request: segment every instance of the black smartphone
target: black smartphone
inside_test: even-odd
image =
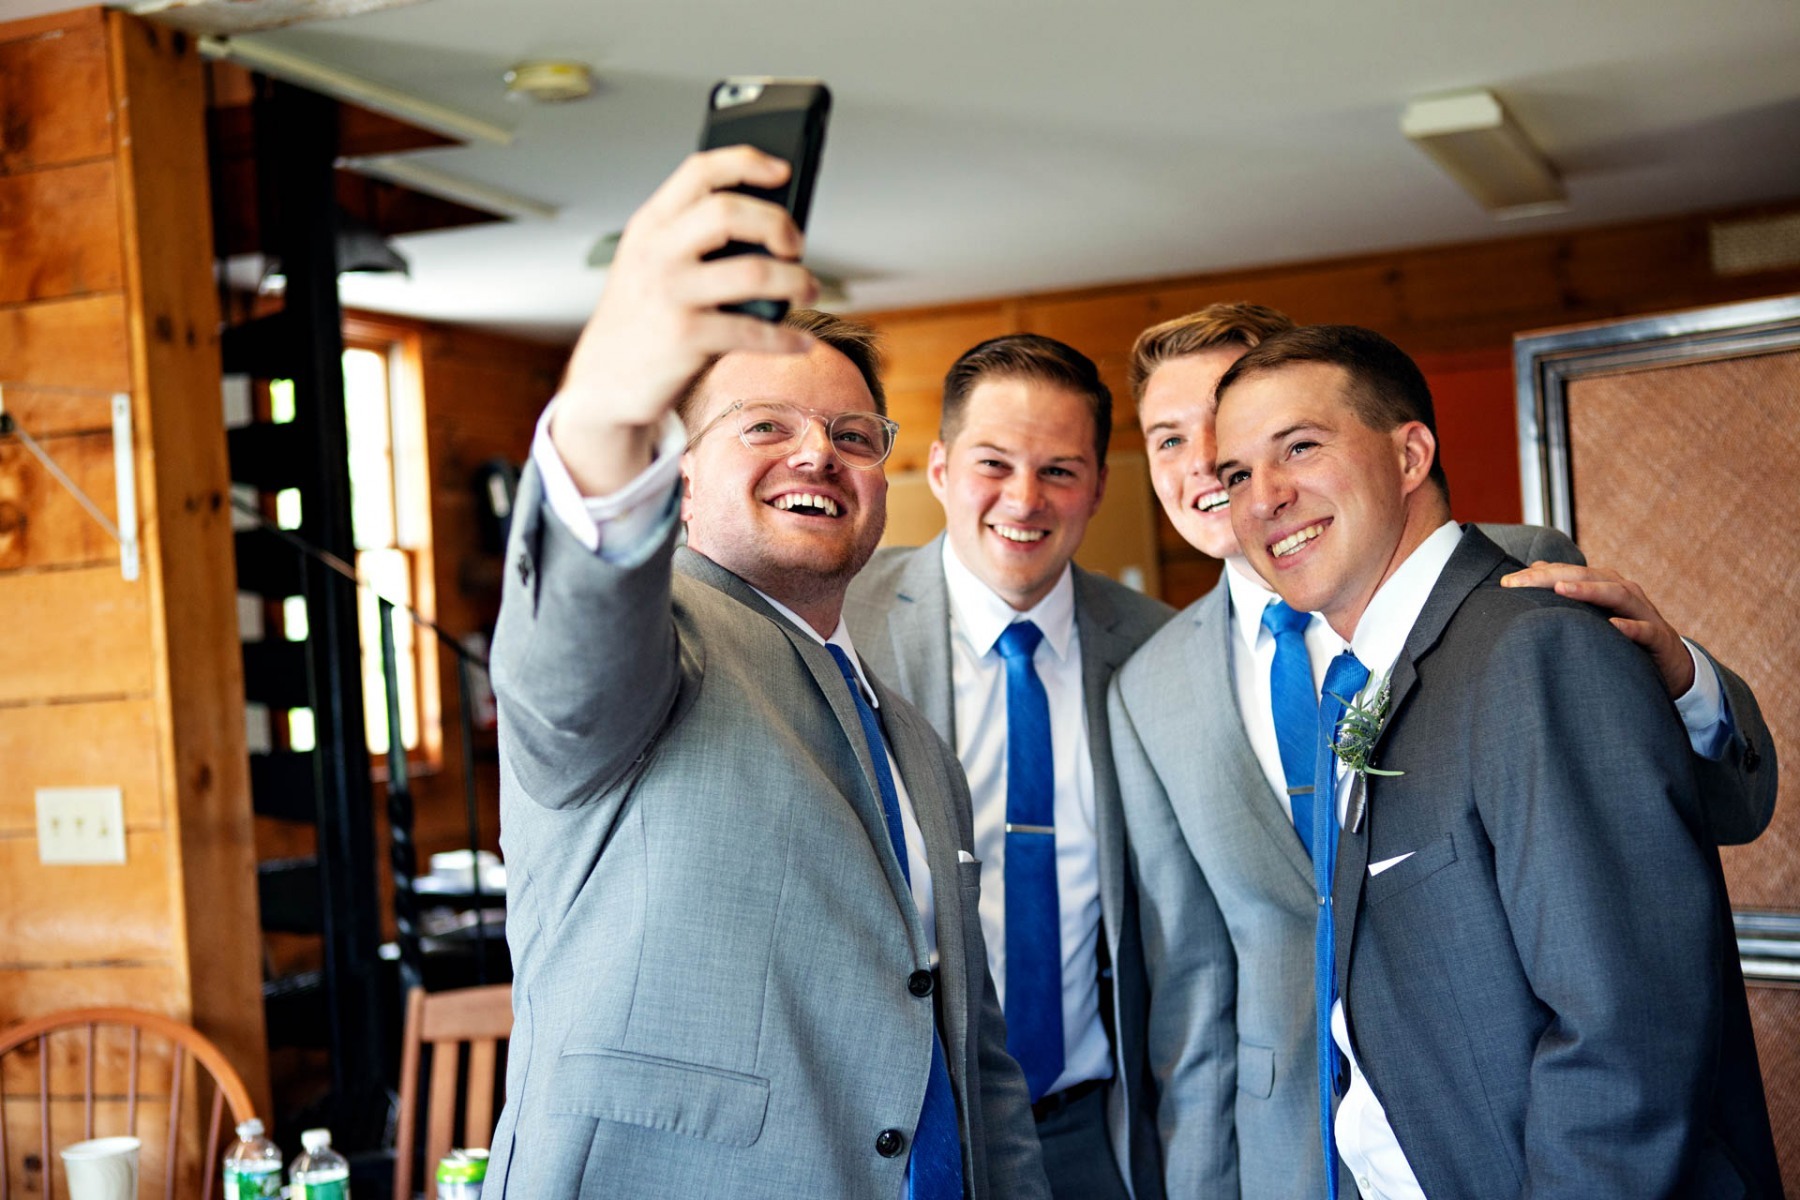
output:
[[[816,80],[733,77],[717,83],[711,91],[699,149],[707,150],[734,145],[748,145],[789,162],[793,169],[785,185],[770,190],[745,186],[731,190],[779,204],[790,213],[799,229],[805,230],[832,99],[827,86]],[[745,313],[772,322],[781,320],[789,307],[785,301],[763,299],[723,306],[723,311]],[[744,253],[767,254],[766,247],[734,241],[704,256],[710,260]]]

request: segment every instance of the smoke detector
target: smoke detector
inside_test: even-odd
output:
[[[592,69],[584,63],[561,60],[540,60],[520,63],[508,70],[504,77],[509,96],[541,103],[565,102],[586,97],[594,90]]]

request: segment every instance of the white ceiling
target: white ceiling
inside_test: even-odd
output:
[[[849,278],[852,308],[885,308],[1533,232],[1800,196],[1800,0],[1361,0],[1357,3],[1140,0],[909,0],[877,6],[824,0],[681,3],[658,0],[429,0],[407,7],[259,35],[282,47],[513,128],[515,142],[422,152],[418,161],[560,206],[558,217],[400,238],[413,278],[344,277],[344,299],[353,305],[557,337],[570,337],[597,296],[604,274],[583,265],[595,238],[615,229],[694,143],[709,84],[727,74],[821,76],[836,100],[808,239],[812,262]],[[1495,88],[1566,176],[1572,204],[1566,214],[1504,224],[1492,220],[1398,134],[1399,113],[1409,97],[1474,86]],[[500,76],[516,60],[568,56],[593,64],[601,86],[589,100],[558,106],[524,106],[505,99]],[[50,0],[0,0],[0,19],[65,6]]]

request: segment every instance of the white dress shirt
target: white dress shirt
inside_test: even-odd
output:
[[[673,412],[666,418],[652,464],[616,493],[602,497],[583,497],[548,434],[551,403],[538,423],[531,453],[544,484],[547,507],[577,540],[607,561],[630,567],[643,563],[661,546],[679,512],[680,457],[686,444],[685,428]],[[924,842],[906,785],[884,735],[883,746],[897,794],[908,857],[909,886],[924,927],[931,962],[939,960],[932,881]],[[757,594],[820,645],[835,644],[844,650],[856,671],[863,696],[874,710],[880,708],[842,618],[829,639],[820,636],[812,626],[775,598],[753,587]]]
[[[1050,1086],[1052,1093],[1088,1080],[1110,1078],[1113,1072],[1109,1044],[1100,1017],[1097,959],[1101,920],[1093,768],[1089,744],[1072,572],[1066,568],[1049,594],[1029,612],[1019,613],[998,596],[957,558],[947,538],[942,555],[949,603],[956,748],[972,790],[975,855],[983,861],[980,913],[992,976],[1003,1006],[1005,1001],[1005,829],[1007,801],[1007,701],[1004,663],[995,646],[1008,624],[1030,619],[1044,635],[1032,658],[1049,705],[1055,792],[1053,806],[1062,958],[1064,1071]]]
[[[1424,1200],[1424,1194],[1381,1106],[1351,1049],[1344,1000],[1340,997],[1332,1008],[1331,1033],[1350,1065],[1351,1085],[1339,1105],[1335,1125],[1339,1154],[1351,1171],[1364,1200]],[[1415,622],[1464,533],[1455,522],[1447,522],[1433,533],[1401,564],[1370,600],[1347,647],[1339,638],[1331,656],[1349,647],[1371,674],[1362,694],[1374,694],[1392,669]],[[1338,762],[1336,793],[1340,826],[1344,819],[1354,774]],[[1370,865],[1373,874],[1402,860]]]
[[[1280,599],[1240,556],[1225,561],[1231,629],[1230,654],[1237,704],[1250,745],[1287,821],[1293,820],[1289,786],[1311,786],[1311,780],[1286,781],[1272,711],[1271,674],[1276,648],[1275,637],[1261,622],[1267,605]],[[1316,696],[1322,684],[1327,663],[1341,642],[1319,614],[1312,614],[1304,633]]]

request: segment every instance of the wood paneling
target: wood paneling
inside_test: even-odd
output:
[[[0,963],[0,1014],[8,1025],[24,1014],[39,1014],[94,1005],[95,997],[106,997],[139,1008],[179,1018],[187,1011],[186,973],[171,961],[121,964],[108,963],[60,964],[49,970],[42,964]]]
[[[125,864],[44,867],[38,863],[36,837],[0,837],[0,910],[8,915],[0,930],[0,963],[53,966],[83,963],[173,961],[180,955],[182,937],[172,914],[179,911],[170,859],[172,841],[163,831],[127,832]],[[241,914],[233,914],[234,928],[241,929]],[[130,996],[121,996],[115,1002],[130,1003]]]
[[[158,719],[154,704],[147,699],[0,708],[0,762],[7,766],[0,774],[0,834],[30,835],[36,828],[35,789],[51,787],[121,787],[127,829],[160,829],[166,820],[161,780]]]
[[[40,440],[57,435],[97,431],[111,431],[111,391],[73,391],[56,388],[46,389],[25,385],[9,384],[4,387],[5,409],[25,431]]]
[[[155,681],[154,649],[151,642],[149,600],[145,584],[125,582],[116,564],[75,570],[0,573],[0,611],[6,614],[7,637],[0,638],[0,704],[82,697],[144,696],[150,693]]]
[[[18,440],[0,441],[0,571],[119,561],[119,547],[110,534]],[[110,520],[117,521],[116,489],[111,429],[101,432],[39,438],[41,448]]]
[[[114,146],[104,31],[97,8],[0,26],[0,173],[9,174],[61,164],[112,156]]]
[[[160,648],[157,696],[165,725],[164,785],[175,819],[171,847],[180,884],[171,909],[190,979],[192,1020],[240,1069],[260,1108],[269,1106],[260,965],[246,922],[257,906],[225,433],[220,410],[219,314],[213,285],[204,123],[204,67],[194,41],[184,34],[115,12],[108,16],[115,77],[129,97],[119,135],[133,371],[143,384],[133,396],[145,503],[158,517],[145,551],[152,644]]]
[[[105,295],[97,297],[39,303],[0,309],[0,385],[31,384],[109,392],[128,391],[131,385],[130,345],[127,332],[125,300],[119,295]]]
[[[11,176],[0,175],[0,291],[0,304],[112,291],[121,287],[122,267],[118,227],[118,201],[112,161],[99,161]]]

